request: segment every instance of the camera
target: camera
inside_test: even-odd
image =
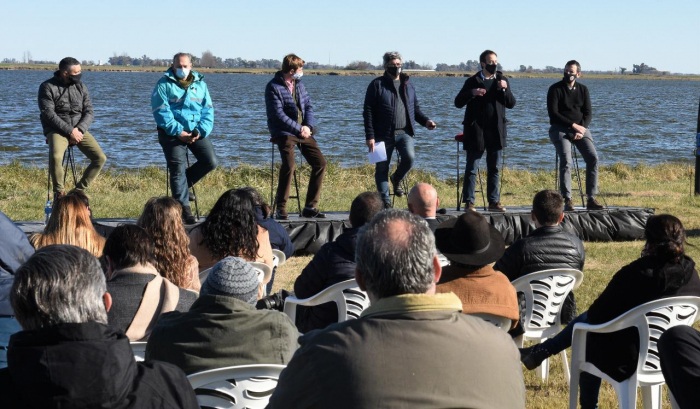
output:
[[[273,294],[267,296],[259,300],[256,304],[256,309],[261,310],[265,309],[272,310],[276,310],[282,312],[284,308],[285,299],[291,295],[292,297],[294,294],[293,292],[289,292],[285,290],[281,290],[280,292]]]

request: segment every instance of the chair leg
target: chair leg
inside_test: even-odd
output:
[[[521,335],[513,339],[517,347],[519,348],[523,348],[524,346],[524,337],[525,336]]]
[[[547,381],[548,377],[550,360],[549,358],[543,361],[540,366],[536,369],[537,373],[537,374],[543,382]]]
[[[572,361],[571,376],[569,384],[569,409],[577,409],[578,399],[578,390],[580,375],[580,371],[577,364],[575,364],[572,356]]]
[[[613,386],[618,396],[619,408],[622,409],[636,409],[636,404],[637,392],[636,377],[633,377],[635,382],[631,382],[631,378],[619,383],[615,383],[611,386]]]
[[[673,409],[680,409],[680,407],[674,397],[670,389],[668,389],[669,401],[670,399],[671,407]]]
[[[562,361],[564,369],[565,377],[568,385],[570,382],[570,377],[571,377],[570,373],[570,369],[567,358],[566,352],[565,350],[561,352]]]
[[[643,409],[661,409],[661,385],[652,385],[648,386],[641,386],[642,395]]]

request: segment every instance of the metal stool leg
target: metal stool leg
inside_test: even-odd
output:
[[[554,172],[555,182],[554,190],[559,192],[559,157],[558,153],[555,152],[555,168]]]
[[[460,150],[459,141],[457,141],[457,149],[456,172],[456,182],[457,203],[456,210],[459,212],[461,209],[461,204],[462,200],[460,196],[460,166],[459,168],[460,160]]]
[[[271,145],[271,174],[270,201],[272,204],[271,217],[274,217],[277,204],[276,196],[274,194],[274,155],[275,157],[274,149],[275,145],[274,141]]]
[[[200,216],[198,206],[198,202],[197,195],[196,193],[194,183],[191,187],[192,189],[192,193],[193,193],[195,197],[194,201],[195,205],[195,212],[197,220],[199,220]],[[190,167],[189,154],[189,150],[186,149],[186,157],[187,165],[188,169]],[[188,188],[189,190],[189,185]]]
[[[576,173],[576,177],[578,185],[578,188],[582,203],[582,207],[586,208],[586,205],[584,201],[584,195],[582,189],[582,184],[580,175],[580,171],[578,163],[578,159],[577,150],[574,144],[572,142],[571,147],[574,160],[574,164]]]
[[[166,162],[166,197],[170,196],[169,189],[169,168]]]
[[[486,204],[484,193],[483,184],[480,169],[481,168],[477,168],[477,173],[479,185],[480,190],[478,192],[481,194],[484,211],[488,211]]]
[[[63,183],[65,188],[68,171],[69,165],[73,174],[74,186],[77,186],[77,179],[76,175],[74,157],[73,150],[73,146],[69,146],[65,152],[63,160],[64,172],[64,179]]]

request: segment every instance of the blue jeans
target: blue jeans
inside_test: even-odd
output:
[[[184,206],[189,207],[189,193],[188,188],[196,183],[212,170],[216,168],[218,163],[213,146],[209,138],[200,139],[189,145],[182,142],[176,137],[167,135],[163,130],[158,129],[158,138],[166,159],[168,169],[170,173],[170,184],[172,192],[172,196]],[[186,158],[187,148],[193,153],[197,162],[188,168]]]
[[[480,160],[484,154],[484,150],[467,150],[467,163],[466,165],[462,199],[464,203],[475,203],[475,193],[477,170]],[[499,175],[499,170],[498,165],[502,157],[502,150],[487,150],[486,162],[487,166],[487,199],[489,203],[493,203],[500,202]]]
[[[397,186],[410,170],[413,165],[415,155],[414,150],[414,138],[407,134],[399,134],[394,136],[394,139],[388,140],[384,140],[387,157],[387,160],[376,164],[375,173],[375,180],[378,191],[381,195],[384,202],[386,203],[390,202],[388,176],[392,155],[395,148],[400,158],[398,166],[392,178]]]
[[[559,184],[561,193],[564,198],[568,199],[572,199],[571,190],[572,142],[576,146],[586,164],[586,193],[589,199],[593,197],[598,193],[598,156],[593,142],[591,133],[587,130],[582,139],[572,141],[565,138],[566,134],[571,134],[572,131],[562,126],[554,125],[550,127],[549,133],[550,139],[554,145],[560,161],[559,168]]]

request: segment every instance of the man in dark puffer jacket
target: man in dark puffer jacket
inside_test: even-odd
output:
[[[310,297],[335,284],[355,277],[355,248],[357,235],[360,227],[372,220],[376,214],[383,210],[383,202],[381,196],[375,192],[364,192],[357,196],[352,202],[349,218],[353,228],[344,231],[335,241],[324,244],[311,261],[303,270],[295,282],[294,289],[296,297],[301,299]],[[314,329],[321,329],[338,321],[336,303],[328,303],[319,306],[311,307],[298,306],[296,324],[300,332],[305,333]]]
[[[583,244],[579,238],[566,232],[560,224],[564,216],[563,208],[564,204],[563,198],[557,191],[545,190],[537,193],[533,200],[533,208],[531,215],[537,229],[529,235],[513,243],[496,263],[494,269],[502,272],[512,281],[527,274],[548,269],[561,268],[571,268],[583,271],[585,256],[585,252]],[[577,316],[574,294],[570,292],[562,308],[562,323],[567,323]],[[524,305],[521,301],[521,318],[524,312]],[[518,331],[519,327],[513,331]]]

